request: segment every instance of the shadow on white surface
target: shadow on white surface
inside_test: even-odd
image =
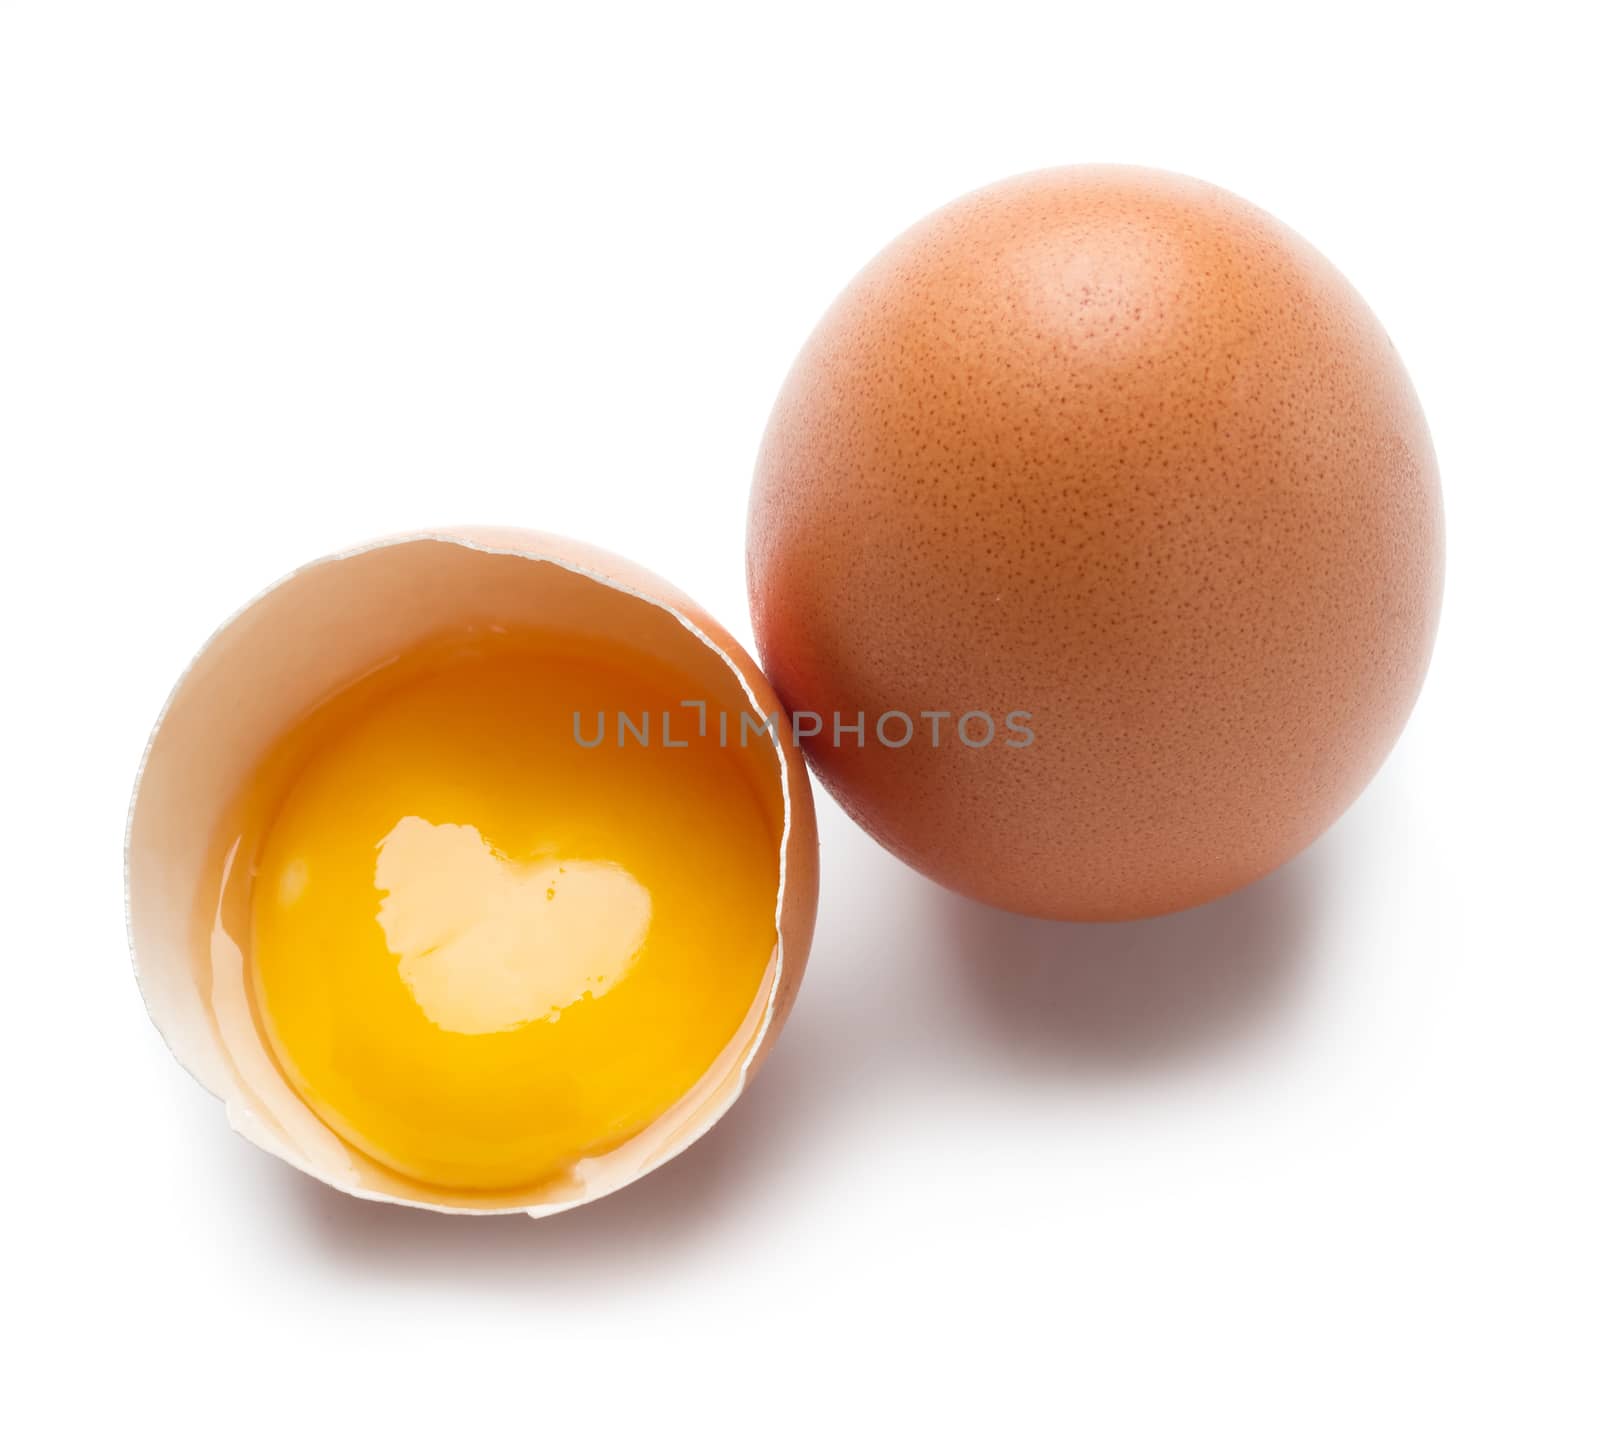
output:
[[[1231,896],[1172,915],[1123,923],[1053,923],[996,912],[952,896],[942,902],[941,920],[951,936],[953,965],[967,1001],[970,1030],[1018,1071],[1069,1078],[1166,1071],[1266,1026],[1292,996],[1313,944],[1332,858],[1328,849],[1316,848]]]
[[[720,1126],[687,1152],[630,1187],[584,1207],[535,1222],[520,1214],[486,1218],[451,1216],[352,1199],[298,1173],[276,1169],[273,1175],[311,1242],[344,1270],[445,1281],[468,1288],[532,1291],[621,1282],[686,1255],[698,1239],[709,1238],[740,1195],[770,1170],[782,1147],[763,1123],[763,1099],[770,1109],[775,1095],[753,1087]]]

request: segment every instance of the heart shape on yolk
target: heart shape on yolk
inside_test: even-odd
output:
[[[408,815],[380,841],[374,884],[385,894],[377,917],[404,981],[427,1017],[442,1030],[465,1034],[504,1032],[535,1020],[557,1020],[563,1010],[581,1000],[603,996],[623,978],[646,939],[652,914],[651,895],[631,874],[613,862],[586,860],[512,861],[496,850],[474,826],[432,823]]]

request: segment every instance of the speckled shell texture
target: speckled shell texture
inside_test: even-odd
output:
[[[1079,167],[1027,175],[969,195],[920,223],[879,255],[839,298],[805,346],[780,394],[757,462],[747,559],[755,630],[766,670],[786,705],[828,721],[807,747],[819,776],[855,819],[912,866],[962,893],[1021,913],[1072,919],[1132,918],[1188,907],[1247,884],[1303,849],[1353,801],[1390,750],[1419,692],[1435,633],[1443,576],[1443,521],[1434,455],[1419,404],[1388,336],[1343,276],[1297,235],[1233,195],[1185,177],[1131,168]],[[923,722],[902,749],[879,743],[871,723],[887,711],[1029,711],[1033,743],[970,748]],[[866,744],[832,734],[835,711],[851,722],[867,716]]]

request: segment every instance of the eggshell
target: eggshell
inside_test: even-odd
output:
[[[749,518],[748,573],[757,643],[769,676],[790,710],[869,721],[866,746],[826,729],[806,746],[821,779],[858,821],[910,864],[953,889],[1021,913],[1079,919],[1133,918],[1191,906],[1250,882],[1304,848],[1352,802],[1390,750],[1419,692],[1434,637],[1443,581],[1443,524],[1434,453],[1418,402],[1389,338],[1346,280],[1299,236],[1232,194],[1181,176],[1131,168],[1079,167],[1022,176],[967,196],[913,227],[865,268],[822,319],[781,390],[759,456]],[[875,740],[871,723],[889,711],[1028,712],[1031,744],[1007,733],[986,749],[931,743],[927,724],[901,749]]]
[[[619,639],[671,661],[704,685],[709,708],[767,716],[782,709],[766,680],[736,641],[676,588],[632,563],[571,540],[505,528],[469,528],[384,539],[304,566],[256,598],[212,636],[174,689],[151,736],[131,804],[126,845],[127,925],[139,983],[151,1017],[182,1064],[226,1105],[230,1123],[251,1141],[328,1184],[357,1196],[449,1211],[554,1213],[622,1187],[683,1150],[726,1113],[774,1042],[793,1001],[810,946],[817,896],[817,837],[807,773],[787,728],[757,736],[746,753],[781,838],[776,919],[779,937],[760,994],[740,1032],[691,1094],[668,1115],[615,1151],[582,1163],[569,1180],[512,1195],[451,1194],[402,1178],[346,1147],[299,1101],[269,1057],[249,1008],[243,957],[215,917],[218,832],[226,810],[270,748],[320,701],[382,663],[462,622],[534,626],[581,636]]]

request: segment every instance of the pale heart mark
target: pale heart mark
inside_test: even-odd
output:
[[[432,823],[412,815],[401,820],[380,843],[374,884],[386,894],[377,917],[404,980],[428,1018],[444,1030],[466,1034],[498,1033],[535,1020],[553,1020],[581,998],[602,996],[622,979],[644,942],[653,912],[649,892],[616,863],[584,860],[512,862],[496,851],[473,826]]]

